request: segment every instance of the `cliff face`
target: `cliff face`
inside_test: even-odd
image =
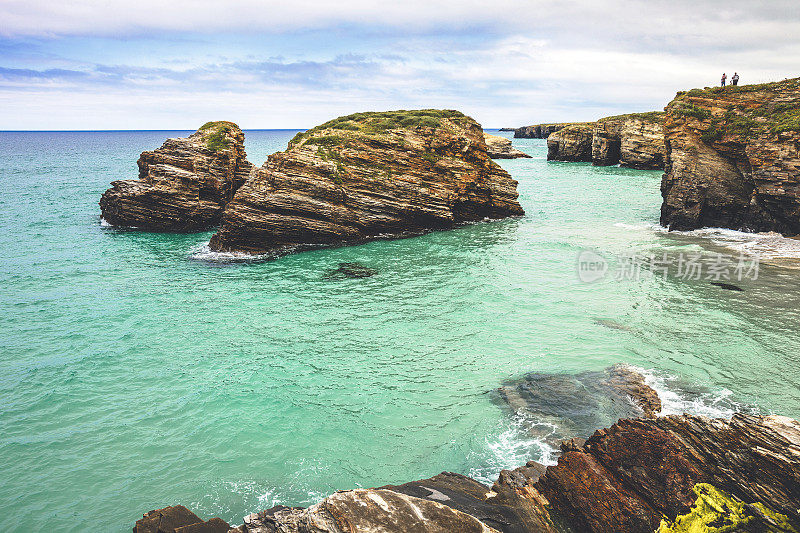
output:
[[[554,123],[552,124],[541,124],[521,127],[514,130],[515,131],[514,138],[538,138],[545,139],[549,137],[549,135],[572,124],[568,123]]]
[[[721,227],[751,231],[775,231],[788,235],[800,234],[800,77],[775,83],[746,86],[732,86],[679,93],[667,108],[665,131],[667,152],[666,169],[662,182],[661,224],[677,230],[688,230],[704,227]]]
[[[505,159],[526,158],[530,158],[531,156],[523,152],[512,147],[512,142],[510,139],[503,137],[484,133],[484,140],[487,146],[488,153],[491,159]]]
[[[663,125],[664,113],[658,112],[638,113],[603,118],[599,120],[594,127],[592,144],[592,160],[595,165],[602,166],[619,164],[625,167],[644,169],[660,169],[664,167],[665,151]]]
[[[420,110],[377,113],[361,113],[336,119],[296,136],[286,151],[273,154],[238,191],[225,210],[219,232],[212,237],[211,249],[225,251],[264,252],[294,245],[356,242],[389,233],[417,232],[449,227],[462,222],[521,215],[523,211],[517,200],[516,181],[489,158],[481,127],[474,120],[456,111]]]
[[[548,154],[547,159],[551,160],[575,162],[592,162],[593,129],[594,123],[581,123],[569,125],[549,135],[547,139]]]
[[[209,122],[187,138],[168,139],[158,150],[142,152],[138,161],[139,179],[114,181],[111,188],[102,195],[100,202],[102,216],[109,224],[161,231],[189,231],[203,229],[219,222],[224,207],[247,178],[253,166],[247,161],[243,143],[245,134],[232,122]]]

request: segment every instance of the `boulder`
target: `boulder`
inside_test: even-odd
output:
[[[661,186],[663,201],[661,209],[661,224],[674,230],[691,230],[703,227],[721,227],[752,232],[775,231],[787,236],[800,235],[800,77],[773,83],[696,89],[678,94],[666,108],[665,133],[667,151],[665,172]]]
[[[593,133],[594,123],[582,123],[569,125],[554,132],[547,137],[548,160],[576,162],[592,162],[592,153]]]
[[[219,222],[224,207],[232,198],[237,189],[245,182],[253,166],[246,160],[243,132],[233,122],[208,122],[187,138],[167,139],[158,150],[142,152],[138,161],[139,179],[114,181],[111,187],[101,196],[100,205],[103,219],[111,225],[159,231],[194,231],[204,229]]]
[[[220,229],[210,240],[212,250],[258,253],[287,251],[300,247],[351,243],[388,236],[401,236],[452,227],[460,223],[522,215],[515,181],[489,157],[481,126],[471,118],[453,110],[419,110],[376,113],[360,113],[335,119],[296,136],[285,151],[273,154],[237,192],[225,209]]]
[[[523,152],[512,147],[512,143],[511,139],[499,136],[484,133],[484,139],[486,143],[489,156],[493,159],[504,159],[527,158],[531,158],[531,156]]]

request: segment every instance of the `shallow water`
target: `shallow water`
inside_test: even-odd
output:
[[[216,515],[238,524],[243,514],[276,504],[307,504],[336,489],[404,482],[449,470],[491,480],[501,468],[517,466],[529,458],[549,460],[548,449],[491,394],[502,382],[529,372],[581,372],[623,361],[653,371],[647,375],[667,398],[667,410],[725,415],[740,407],[800,417],[797,259],[779,252],[788,240],[766,243],[772,255],[760,264],[758,279],[731,280],[745,291],[728,291],[701,281],[648,275],[583,283],[577,274],[577,254],[589,248],[610,261],[629,253],[733,254],[764,237],[716,232],[669,234],[657,229],[660,173],[547,162],[543,140],[518,140],[515,145],[535,158],[500,162],[518,181],[525,218],[481,223],[412,238],[306,252],[266,262],[218,263],[199,252],[212,233],[174,235],[115,230],[101,226],[97,201],[112,179],[135,177],[137,154],[183,132],[101,132],[93,133],[0,133],[2,324],[0,331],[0,453],[6,466],[0,490],[0,531],[84,530],[101,523],[110,531],[128,530],[143,511],[181,502],[205,517]],[[249,160],[260,163],[269,153],[284,148],[294,131],[247,131]],[[358,262],[379,272],[360,280],[333,278],[325,274],[345,262]]]

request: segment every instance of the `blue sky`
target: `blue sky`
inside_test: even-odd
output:
[[[306,128],[340,115],[359,111],[429,107],[456,108],[474,117],[486,127],[514,126],[557,120],[591,120],[605,115],[662,108],[679,90],[716,84],[722,72],[738,71],[744,84],[800,76],[800,11],[795,0],[683,0],[553,1],[549,0],[441,1],[250,1],[78,1],[0,0],[0,129],[193,129],[208,120],[231,119],[245,128]]]

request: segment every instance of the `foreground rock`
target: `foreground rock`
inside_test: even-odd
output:
[[[218,518],[213,518],[205,522],[184,506],[178,505],[148,512],[137,522],[133,529],[133,533],[226,533],[232,528],[229,524]]]
[[[487,150],[491,159],[504,159],[527,158],[531,158],[531,156],[523,152],[512,147],[512,143],[511,139],[499,136],[484,133],[484,139],[487,145]]]
[[[516,181],[489,158],[481,127],[474,120],[456,111],[440,110],[420,110],[377,113],[361,113],[338,118],[296,136],[286,151],[273,154],[238,191],[225,210],[219,232],[211,238],[210,246],[214,251],[271,252],[298,246],[349,243],[380,237],[387,234],[398,235],[452,227],[463,222],[522,215],[523,211],[517,200]]]
[[[663,169],[665,160],[665,149],[663,125],[664,113],[660,112],[651,112],[647,113],[638,113],[608,117],[598,120],[593,129],[592,150],[592,161],[594,165],[602,166],[619,164],[624,167],[643,169]]]
[[[247,161],[243,144],[245,135],[235,124],[228,122],[209,122],[187,138],[168,139],[158,150],[142,152],[138,162],[140,179],[115,181],[101,197],[100,204],[103,219],[113,225],[160,231],[193,231],[203,229],[218,223],[224,207],[247,178],[253,166]]]
[[[662,182],[661,224],[675,230],[689,230],[705,227],[721,227],[754,232],[775,231],[790,236],[800,234],[800,77],[780,82],[760,85],[719,87],[705,90],[696,89],[677,95],[667,108],[665,127],[667,153],[666,170]]]

